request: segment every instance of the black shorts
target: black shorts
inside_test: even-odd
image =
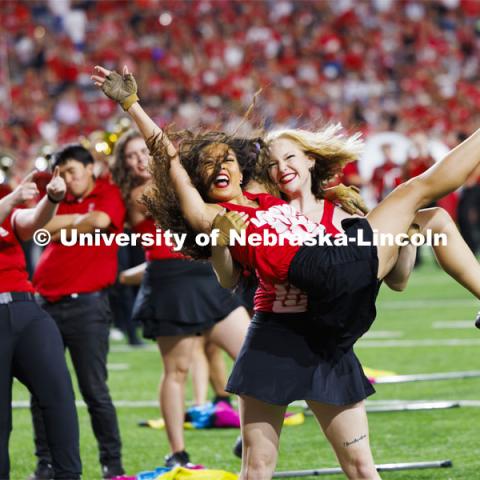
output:
[[[160,336],[190,335],[201,334],[223,319],[241,305],[237,297],[230,291],[221,287],[217,280],[210,263],[179,259],[155,260],[148,263],[147,269],[133,309],[133,319],[142,322],[144,338],[154,339]]]
[[[377,278],[378,272],[378,261],[377,250],[374,245],[362,246],[350,242],[345,246],[302,246],[291,262],[288,275],[289,282],[298,288],[307,293],[309,312],[312,318],[323,331],[325,336],[331,339],[332,343],[345,351],[349,350],[353,345],[370,327],[376,316],[375,303],[380,284]],[[342,225],[348,238],[355,238],[360,230],[364,240],[373,243],[373,232],[367,220],[362,218],[343,220]]]
[[[352,349],[344,350],[336,346],[334,342],[324,336],[324,330],[306,313],[292,314],[256,313],[251,323],[245,340],[234,366],[226,388],[227,391],[239,395],[246,395],[271,404],[286,405],[296,400],[312,400],[333,405],[346,405],[355,403],[374,393],[374,389],[364,374],[361,366]]]

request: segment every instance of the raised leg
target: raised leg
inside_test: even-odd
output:
[[[226,351],[229,356],[234,359],[237,357],[246,334],[250,320],[248,313],[244,307],[238,307],[233,311],[223,320],[217,323],[207,334],[206,338]]]
[[[478,298],[480,298],[480,265],[460,233],[455,223],[448,213],[443,208],[434,208],[419,210],[414,220],[420,227],[423,235],[429,230],[434,234],[445,234],[447,243],[432,247],[438,262],[444,270],[458,282],[466,288]]]

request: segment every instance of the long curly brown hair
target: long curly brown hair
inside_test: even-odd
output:
[[[237,138],[222,132],[195,133],[185,130],[178,132],[167,132],[148,138],[147,143],[152,159],[150,166],[153,182],[147,189],[143,196],[143,201],[152,217],[160,228],[178,233],[186,233],[187,235],[183,253],[195,258],[207,258],[211,256],[211,250],[210,246],[200,247],[195,241],[196,233],[185,220],[182,214],[177,197],[171,185],[169,174],[170,158],[162,135],[167,135],[171,142],[177,145],[177,151],[181,162],[190,177],[192,184],[198,191],[205,202],[210,202],[207,193],[212,183],[220,170],[222,164],[230,150],[234,152],[242,172],[244,185],[256,175],[257,156],[263,144],[261,138]],[[215,144],[224,145],[215,158],[215,168],[212,174],[206,179],[202,172],[202,160],[206,147]]]
[[[130,194],[132,190],[143,182],[142,180],[137,178],[131,174],[130,168],[126,162],[125,150],[129,142],[137,138],[143,139],[142,135],[138,130],[130,129],[121,136],[115,145],[114,150],[114,159],[111,167],[112,179],[119,187],[126,205],[130,204]]]

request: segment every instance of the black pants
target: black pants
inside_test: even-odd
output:
[[[115,467],[121,467],[121,443],[116,413],[110,395],[107,384],[107,363],[109,328],[111,313],[106,291],[92,294],[80,295],[76,298],[65,298],[55,303],[50,303],[44,300],[40,301],[41,305],[52,317],[56,321],[63,339],[64,346],[69,350],[81,393],[86,404],[90,415],[93,431],[98,443],[100,464],[104,466]],[[39,412],[37,399],[32,396],[32,411],[35,434],[36,454],[40,462],[49,464],[50,452],[46,441],[44,425]]]
[[[80,479],[81,470],[78,423],[74,400],[74,394],[69,374],[64,357],[62,340],[55,322],[32,300],[0,304],[0,479],[9,479],[8,439],[12,428],[11,403],[11,391],[13,375],[20,380],[38,400],[38,415],[45,427],[45,443],[51,451],[51,463],[54,469],[56,479]]]

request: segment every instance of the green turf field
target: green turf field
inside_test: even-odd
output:
[[[356,351],[363,364],[372,368],[391,370],[399,374],[480,370],[480,331],[474,328],[473,320],[478,304],[470,294],[457,285],[428,260],[425,265],[416,270],[405,293],[395,293],[382,286],[378,307],[378,317],[371,331],[373,335],[360,341]],[[377,463],[403,462],[451,459],[454,465],[451,469],[383,473],[384,479],[455,479],[470,480],[480,478],[480,464],[478,444],[480,439],[480,407],[464,407],[446,410],[369,414],[369,420],[372,449]],[[159,417],[157,408],[132,408],[120,407],[118,413],[123,443],[124,466],[132,474],[163,464],[163,458],[168,450],[164,432],[136,427],[138,420]],[[114,400],[155,400],[161,367],[160,357],[154,349],[136,349],[122,352],[112,351],[108,362],[115,364],[128,364],[129,370],[110,371],[110,387]],[[335,458],[313,418],[308,417],[304,425],[283,429],[278,470],[307,469],[336,466]],[[369,398],[373,402],[383,400],[480,400],[480,379],[470,379],[377,386],[377,394]],[[187,448],[193,461],[210,467],[238,471],[241,463],[230,451],[238,432],[234,430],[186,431]],[[12,462],[11,479],[25,479],[34,467],[31,420],[27,408],[14,409],[14,430],[11,437],[10,452]],[[85,407],[80,409],[81,447],[85,479],[96,479],[100,477],[96,446]],[[24,387],[16,383],[14,387],[14,400],[28,400],[28,394]],[[114,344],[113,351],[122,344]],[[343,478],[338,475],[327,478]]]

